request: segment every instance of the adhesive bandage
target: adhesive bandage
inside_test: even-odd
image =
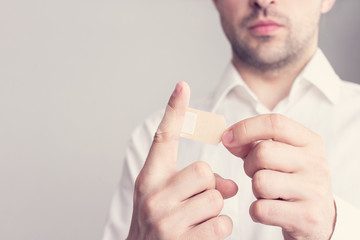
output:
[[[226,129],[226,125],[225,118],[221,115],[216,114],[199,110],[188,108],[185,117],[184,122],[181,133],[181,137],[184,137],[190,139],[199,141],[210,144],[217,145],[220,143],[222,135]]]

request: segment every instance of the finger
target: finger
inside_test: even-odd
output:
[[[217,188],[216,189],[220,192],[224,199],[230,198],[236,194],[238,190],[237,184],[231,180],[225,179],[218,175],[219,174],[214,174],[210,166],[205,162],[200,161],[192,164],[188,166],[181,170],[171,178],[167,185],[164,187],[164,191],[168,197],[168,201],[173,202],[180,202],[185,200],[189,198],[206,190]]]
[[[295,146],[302,147],[307,146],[311,140],[321,140],[318,136],[308,129],[296,122],[279,114],[266,114],[243,120],[235,124],[228,129],[223,136],[222,139],[223,144],[227,147],[230,152],[237,156],[242,157],[246,156],[250,150],[253,143],[262,140],[266,140],[270,139]]]
[[[252,188],[254,195],[257,199],[271,199],[275,200],[277,199],[288,200],[293,201],[306,199],[308,196],[308,184],[302,180],[299,176],[292,174],[279,172],[268,170],[260,170],[255,173],[252,179]]]
[[[224,199],[230,198],[234,196],[235,196],[238,191],[238,187],[236,183],[233,181],[229,179],[225,179],[220,176],[221,175],[215,174],[214,173],[215,177],[216,183],[215,189],[219,191]]]
[[[185,113],[189,103],[190,95],[190,87],[184,82],[179,82],[171,96],[165,111],[165,113],[156,133],[148,156],[145,163],[144,169],[145,169],[155,175],[157,170],[162,170],[162,173],[176,171],[176,163],[178,147],[178,143],[181,129],[183,124]]]
[[[230,217],[223,215],[219,215],[221,216],[215,217],[194,227],[189,231],[185,234],[184,239],[198,239],[217,240],[224,239],[229,236],[232,233],[233,225],[232,221]]]
[[[223,207],[224,202],[220,192],[214,189],[212,189],[203,192],[188,199],[179,205],[173,212],[174,215],[178,221],[179,226],[188,227],[196,225],[216,216],[220,213]]]
[[[248,154],[244,159],[244,168],[245,172],[249,177],[253,177],[254,173],[262,169],[267,169],[284,172],[290,173],[294,173],[299,172],[306,169],[306,163],[314,158],[308,154],[304,155],[304,150],[284,143],[267,140],[266,141],[262,141],[255,145],[255,146]]]
[[[297,225],[301,225],[302,217],[301,219],[302,214],[298,211],[302,209],[304,211],[308,211],[304,207],[300,206],[300,203],[296,202],[291,202],[279,200],[272,200],[263,199],[253,202],[249,211],[250,215],[254,222],[265,224],[265,225],[278,226],[288,231],[295,231]]]
[[[164,188],[168,199],[168,201],[178,203],[183,201],[193,196],[206,190],[213,189],[215,188],[215,177],[211,168],[206,162],[199,161],[191,164],[178,172],[170,179]]]

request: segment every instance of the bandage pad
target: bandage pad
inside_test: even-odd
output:
[[[181,133],[181,137],[199,141],[210,144],[217,145],[220,143],[222,135],[226,129],[226,125],[225,118],[221,115],[216,114],[199,110],[188,108],[185,117],[183,127]]]

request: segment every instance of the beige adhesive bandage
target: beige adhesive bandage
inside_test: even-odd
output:
[[[186,138],[199,141],[210,144],[217,145],[220,143],[222,135],[226,129],[226,125],[225,118],[221,115],[216,114],[199,110],[188,108],[185,117],[183,127],[181,132],[181,136]]]

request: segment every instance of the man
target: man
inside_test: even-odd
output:
[[[359,239],[360,195],[357,189],[359,183],[360,151],[357,143],[360,130],[360,86],[341,81],[334,72],[321,51],[317,49],[318,39],[318,25],[321,14],[329,11],[336,0],[213,0],[220,15],[223,29],[232,47],[234,57],[213,97],[195,107],[224,115],[231,125],[222,136],[222,145],[215,147],[182,139],[179,144],[179,135],[190,96],[190,89],[186,83],[178,83],[170,99],[163,118],[158,114],[147,120],[144,125],[136,130],[129,147],[119,189],[113,201],[110,220],[106,229],[104,239],[216,239],[329,239]],[[152,142],[151,136],[157,130]]]

